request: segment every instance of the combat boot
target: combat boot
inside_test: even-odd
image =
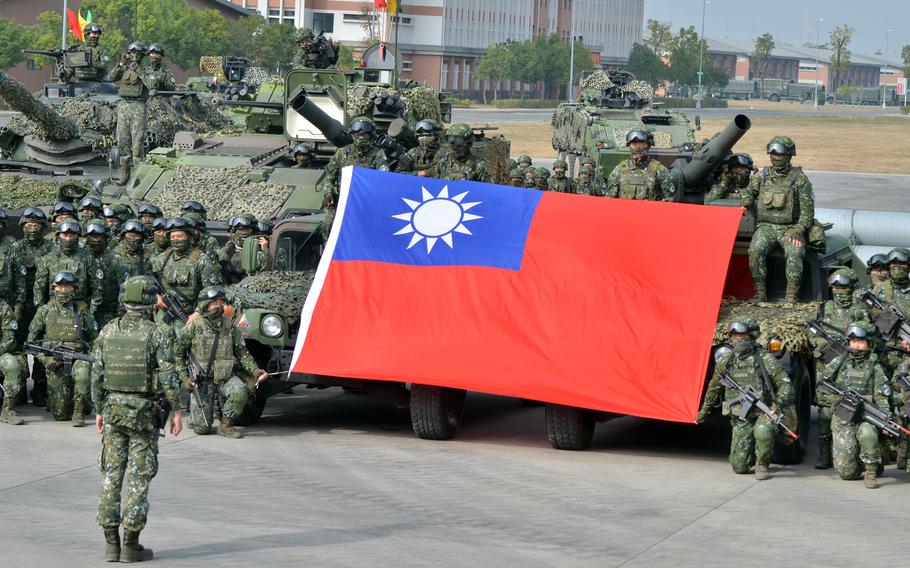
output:
[[[72,416],[72,427],[84,427],[84,402],[81,397],[77,396],[74,402],[74,408]]]
[[[4,422],[13,425],[22,425],[24,422],[22,418],[17,414],[13,408],[14,402],[13,398],[7,396],[4,398],[2,406],[2,411],[0,411],[0,422]]]
[[[786,289],[785,298],[785,303],[796,303],[798,300],[797,296],[798,292],[797,288],[792,286],[788,285]]]
[[[105,556],[105,561],[110,562],[119,562],[121,553],[121,542],[118,527],[104,527],[104,534],[106,543]]]
[[[819,451],[819,458],[815,465],[815,469],[828,469],[833,466],[832,457],[832,449],[830,443],[820,442]]]
[[[767,300],[767,291],[765,285],[756,283],[754,286],[754,291],[753,300],[757,302],[763,302]]]
[[[236,439],[242,438],[243,436],[240,432],[236,430],[233,424],[233,420],[223,417],[217,429],[217,434],[223,436]]]
[[[907,456],[908,450],[908,442],[901,442],[898,447],[896,461],[898,471],[899,470],[906,470],[908,462]]]
[[[769,470],[767,465],[762,463],[756,463],[755,468],[755,479],[760,481],[769,479]]]
[[[124,529],[123,545],[120,556],[120,562],[127,563],[146,561],[153,559],[153,550],[144,547],[138,543],[139,535],[139,531],[132,531]]]
[[[864,479],[866,488],[873,489],[877,488],[878,468],[878,464],[865,464],[865,470]]]

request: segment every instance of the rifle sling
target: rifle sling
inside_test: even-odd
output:
[[[221,335],[221,331],[219,327],[218,333],[215,336],[210,354],[206,365],[204,379],[209,379],[215,359],[219,342]]]
[[[763,385],[770,395],[772,400],[776,404],[778,404],[776,389],[775,389],[770,376],[764,364],[761,351],[756,350],[755,355],[756,366],[761,376]]]

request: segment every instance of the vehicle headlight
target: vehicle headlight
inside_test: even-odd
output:
[[[260,327],[261,331],[266,337],[273,338],[279,337],[283,332],[283,322],[282,318],[273,314],[264,317],[261,321]]]

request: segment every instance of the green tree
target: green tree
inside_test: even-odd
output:
[[[513,42],[509,45],[509,49],[515,62],[511,79],[524,83],[530,84],[538,81],[541,74],[540,68],[541,64],[541,59],[535,55],[538,43],[527,40],[520,42]],[[520,93],[520,98],[524,99],[526,93],[523,87]]]
[[[292,23],[286,22],[279,24],[268,24],[264,25],[259,35],[255,37],[253,55],[255,60],[270,69],[280,72],[291,63],[297,48],[296,41],[296,29]]]
[[[354,55],[353,49],[349,46],[345,45],[339,45],[339,56],[336,65],[336,69],[347,70],[353,69],[358,66],[358,62]]]
[[[574,70],[574,84],[577,86],[579,78],[586,72],[594,70],[594,65],[591,54],[585,46],[582,38],[575,41],[573,72]]]
[[[905,77],[910,76],[910,44],[902,46],[901,55],[904,67],[903,73]]]
[[[7,69],[14,66],[24,60],[26,55],[22,53],[23,46],[29,46],[31,39],[31,30],[24,26],[6,18],[0,18],[0,69]]]
[[[840,85],[842,75],[846,72],[850,65],[851,53],[848,48],[855,30],[847,25],[842,26],[837,26],[830,34],[830,43],[831,49],[830,66],[834,73],[834,78],[832,86],[836,93]]]
[[[477,63],[476,72],[478,78],[484,80],[482,94],[485,105],[487,101],[487,81],[493,84],[493,100],[497,100],[498,96],[497,82],[508,78],[509,71],[509,65],[508,61],[510,57],[508,46],[500,43],[491,45],[487,47],[483,55]]]
[[[658,54],[662,53],[668,50],[673,37],[670,22],[663,22],[653,19],[649,19],[647,23],[647,28],[649,33],[647,42],[647,46],[654,52]]]
[[[634,74],[637,79],[645,81],[655,87],[662,82],[667,79],[669,71],[668,67],[657,54],[652,49],[645,45],[637,43],[633,45],[629,56],[628,65],[628,70]]]
[[[764,82],[771,53],[776,46],[772,34],[766,33],[755,39],[754,49],[750,56],[752,60],[755,64],[758,72],[760,89],[760,98],[764,98]]]

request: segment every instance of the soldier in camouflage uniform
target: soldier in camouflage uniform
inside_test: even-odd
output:
[[[849,353],[828,363],[822,374],[841,388],[851,388],[864,398],[867,404],[873,404],[890,414],[890,400],[892,395],[886,375],[871,348],[872,329],[867,322],[852,322],[845,331],[849,344]],[[832,420],[833,446],[833,466],[843,480],[856,480],[864,473],[866,488],[877,488],[878,466],[883,462],[879,434],[875,427],[864,422],[857,424],[844,421],[834,413]],[[819,390],[818,397],[829,396]]]
[[[724,391],[723,411],[731,417],[732,439],[729,459],[734,472],[744,474],[749,472],[750,467],[754,462],[756,479],[761,480],[767,479],[769,475],[768,467],[771,460],[778,428],[767,416],[754,408],[744,421],[738,417],[739,405],[737,398],[740,393],[724,387],[719,380],[727,371],[737,383],[745,388],[750,386],[773,411],[787,412],[786,408],[792,406],[793,394],[790,380],[775,357],[756,344],[756,339],[760,331],[757,323],[749,317],[730,322],[727,329],[733,349],[732,353],[720,358],[708,386],[704,401],[696,420],[701,423],[708,414],[720,394]]]
[[[50,216],[52,226],[56,226],[57,224],[67,220],[78,220],[78,213],[75,206],[71,202],[65,201],[57,201],[52,208]]]
[[[84,43],[72,47],[69,51],[76,52],[85,52],[88,64],[82,67],[66,68],[65,70],[68,81],[74,78],[78,81],[101,81],[105,76],[110,59],[107,49],[99,45],[103,29],[99,24],[89,23],[83,29],[83,35],[86,39]]]
[[[199,248],[215,263],[217,263],[219,245],[216,238],[207,232],[206,224],[207,216],[207,210],[200,202],[192,200],[187,200],[181,206],[181,217],[194,221],[195,225],[193,236]]]
[[[534,182],[534,188],[543,191],[547,191],[549,179],[551,174],[549,170],[544,167],[539,167],[535,169]]]
[[[13,310],[6,301],[0,298],[0,376],[2,376],[3,396],[3,405],[0,411],[0,422],[16,425],[22,425],[23,421],[14,410],[16,399],[23,385],[23,370],[27,368],[24,359],[19,357],[16,353],[18,343],[16,339],[17,323],[13,316]]]
[[[421,120],[416,124],[415,129],[418,142],[418,146],[407,151],[399,160],[396,170],[397,172],[415,175],[423,177],[428,175],[439,156],[440,142],[439,138],[442,131],[442,126],[434,120]]]
[[[14,265],[12,251],[16,241],[11,237],[5,234],[8,222],[8,216],[5,209],[0,208],[0,300],[5,301],[10,307],[15,306],[17,299],[17,289],[19,272]]]
[[[292,61],[292,67],[296,69],[302,68],[317,69],[325,69],[335,64],[338,58],[338,53],[336,47],[321,35],[317,36],[312,29],[304,27],[297,31],[297,43],[299,48]]]
[[[581,168],[590,168],[591,172],[591,186],[590,195],[602,197],[606,195],[606,181],[602,169],[594,158],[590,156],[584,156],[581,161]]]
[[[792,157],[796,155],[795,143],[789,137],[775,136],[767,146],[772,165],[753,176],[748,187],[743,192],[743,206],[747,208],[756,203],[756,228],[750,244],[749,254],[750,270],[755,289],[755,299],[763,302],[767,297],[767,276],[766,259],[772,247],[779,246],[783,249],[786,259],[786,278],[787,284],[785,302],[796,302],[803,274],[803,259],[806,251],[807,233],[814,221],[814,197],[811,184],[801,169],[791,164]]]
[[[475,136],[469,125],[462,123],[458,123],[451,126],[447,131],[446,135],[450,150],[436,162],[432,169],[432,177],[445,180],[465,180],[492,183],[492,172],[485,160],[471,153],[471,147]]]
[[[239,282],[249,274],[242,268],[242,256],[244,240],[253,236],[258,227],[258,223],[255,217],[249,214],[242,214],[228,219],[229,233],[228,240],[219,251],[218,256],[221,267],[222,281],[229,285]],[[268,253],[261,250],[261,246],[257,253],[257,264],[256,269],[252,274],[260,272],[267,269],[268,261]]]
[[[121,233],[121,227],[124,222],[130,218],[125,206],[119,206],[111,205],[103,208],[102,212],[102,216],[108,228],[108,246],[112,251],[119,244]]]
[[[593,180],[594,172],[592,168],[585,166],[581,166],[576,177],[573,181],[573,193],[584,195],[595,195],[594,190],[594,184]]]
[[[89,344],[95,339],[98,329],[87,303],[75,298],[75,292],[78,282],[76,276],[70,272],[64,271],[56,274],[52,281],[54,296],[46,303],[39,307],[29,327],[28,341],[54,348],[62,347],[87,354]],[[36,359],[42,362],[47,371],[48,406],[57,421],[72,419],[73,426],[81,427],[85,424],[83,418],[89,399],[91,366],[89,362],[78,360],[73,363],[70,375],[66,375],[62,363],[52,356],[36,355]]]
[[[171,91],[176,90],[176,81],[171,71],[163,64],[162,60],[165,54],[161,45],[154,43],[148,46],[147,52],[148,58],[147,62],[148,70],[154,78],[154,86],[149,88],[153,91]],[[151,97],[155,95],[155,92],[150,92]]]
[[[78,222],[70,220],[58,224],[56,228],[56,247],[51,253],[44,256],[38,261],[33,290],[34,305],[38,307],[46,303],[51,295],[54,275],[63,272],[70,272],[75,275],[77,282],[73,299],[86,302],[93,311],[100,303],[100,294],[94,285],[95,279],[91,277],[95,271],[95,265],[91,254],[80,247],[81,227]]]
[[[17,341],[21,344],[26,338],[29,327],[36,310],[33,293],[37,267],[43,257],[50,254],[55,248],[54,243],[44,239],[47,223],[47,218],[43,211],[33,206],[24,210],[19,223],[25,237],[12,245],[10,256],[14,269],[17,273],[14,309],[14,317],[18,325]],[[46,405],[46,391],[47,387],[45,369],[37,358],[30,374],[33,381],[32,399],[35,406],[42,407]]]
[[[532,159],[528,154],[523,154],[518,157],[517,164],[518,169],[524,172],[531,168],[532,164]]]
[[[719,180],[705,196],[705,204],[721,199],[742,199],[742,191],[748,188],[754,166],[752,159],[748,154],[734,154],[727,159]]]
[[[509,179],[510,177],[510,185],[514,187],[524,187],[524,175],[520,169],[516,167],[510,170]]]
[[[120,244],[114,249],[114,253],[119,257],[127,268],[129,276],[146,275],[151,267],[151,253],[145,248],[146,228],[138,219],[130,219],[123,224],[121,232],[122,234]]]
[[[231,438],[241,438],[242,434],[235,429],[234,425],[259,383],[267,378],[267,374],[258,367],[246,348],[242,335],[230,317],[224,315],[226,292],[224,286],[214,286],[205,289],[200,293],[196,310],[199,315],[190,321],[178,336],[175,348],[177,375],[188,391],[198,387],[204,396],[205,410],[198,407],[195,396],[191,398],[190,424],[195,433],[202,435],[208,434],[214,418],[212,414],[216,395],[223,397],[221,420],[217,430],[217,434]],[[246,383],[234,372],[235,366],[239,366],[245,374],[252,378]]]
[[[156,89],[156,79],[153,73],[141,63],[147,49],[141,44],[134,42],[128,46],[128,51],[106,77],[107,81],[120,82],[119,89],[120,100],[117,105],[116,138],[121,161],[119,183],[125,185],[130,176],[132,163],[141,159],[144,155],[144,144],[147,126],[147,100],[150,90]]]
[[[81,222],[84,222],[88,220],[102,217],[103,204],[99,198],[92,196],[87,196],[81,200],[79,204],[78,217]]]
[[[878,286],[875,292],[879,299],[896,305],[906,312],[910,312],[910,249],[900,247],[891,250],[887,256],[889,276],[889,280]]]
[[[167,219],[163,218],[158,218],[153,221],[152,226],[152,232],[153,238],[145,245],[153,257],[164,252],[169,248],[170,244],[167,227]]]
[[[293,151],[293,158],[295,163],[295,167],[305,169],[312,166],[313,156],[313,148],[308,144],[298,144]]]
[[[888,258],[886,254],[876,254],[871,256],[867,262],[867,271],[870,280],[868,289],[872,291],[874,294],[878,295],[883,287],[888,286],[890,281],[890,274]]]
[[[168,227],[170,246],[164,253],[152,258],[152,270],[158,277],[161,284],[169,294],[174,294],[179,301],[185,314],[191,314],[197,297],[202,289],[220,282],[209,257],[193,244],[190,234],[191,226],[188,220],[179,217],[169,220]],[[159,308],[164,309],[164,304],[159,304]]]
[[[869,316],[863,304],[857,301],[854,294],[858,278],[852,269],[839,269],[829,277],[828,282],[831,287],[833,299],[827,301],[821,305],[816,319],[827,326],[826,332],[844,336],[839,330],[845,330],[850,323],[857,321],[869,322]],[[819,459],[815,466],[816,469],[827,469],[832,467],[831,401],[828,395],[819,395],[817,402],[818,411],[817,424],[819,447]],[[819,373],[825,365],[823,358],[827,343],[824,339],[817,337],[813,339],[815,345],[816,369]],[[816,375],[816,383],[820,382],[821,377]]]
[[[154,221],[163,217],[161,209],[156,205],[147,203],[143,203],[138,206],[137,216],[138,220],[142,223],[146,230],[146,237],[152,234]]]
[[[527,168],[524,173],[524,187],[530,189],[536,189],[536,168]]]
[[[676,191],[675,187],[671,180],[668,169],[655,159],[649,156],[649,152],[654,143],[654,135],[649,132],[632,130],[626,135],[626,144],[630,149],[630,158],[618,164],[609,175],[607,181],[606,196],[613,198],[664,201],[673,201]]]
[[[384,151],[371,145],[371,141],[376,127],[370,118],[360,117],[352,120],[349,129],[353,138],[352,144],[339,148],[331,158],[325,168],[322,188],[324,195],[323,207],[326,211],[326,216],[320,228],[323,238],[327,240],[334,221],[340,187],[341,169],[347,166],[361,166],[383,171],[389,171],[388,161]]]
[[[104,328],[94,345],[91,379],[91,394],[96,413],[96,429],[102,436],[100,493],[97,519],[104,532],[106,542],[105,559],[110,562],[133,562],[152,559],[153,552],[139,544],[139,536],[147,521],[149,484],[158,472],[158,429],[166,425],[159,424],[154,402],[162,393],[174,410],[170,423],[171,435],[178,436],[182,428],[177,382],[174,367],[172,341],[168,328],[154,324],[150,319],[155,303],[154,283],[147,277],[132,277],[124,285],[123,297],[124,315],[114,320]],[[121,490],[127,475],[127,494],[121,514]],[[121,523],[124,529],[122,548],[119,530]]]
[[[270,252],[270,242],[273,231],[274,225],[271,220],[265,219],[257,222],[256,236],[261,249],[267,258],[265,270],[269,270],[284,271],[289,270],[290,263],[289,262],[287,249],[278,247],[273,258]]]
[[[125,281],[129,275],[129,270],[120,257],[107,248],[107,227],[102,220],[96,219],[88,222],[85,226],[85,247],[91,255],[95,263],[95,268],[93,276],[96,280],[94,285],[99,290],[100,302],[93,315],[100,330],[119,314],[119,299],[120,287]]]
[[[553,163],[553,176],[548,179],[547,191],[551,191],[565,193],[574,193],[572,182],[566,175],[567,168],[567,164],[565,160],[559,159]]]

